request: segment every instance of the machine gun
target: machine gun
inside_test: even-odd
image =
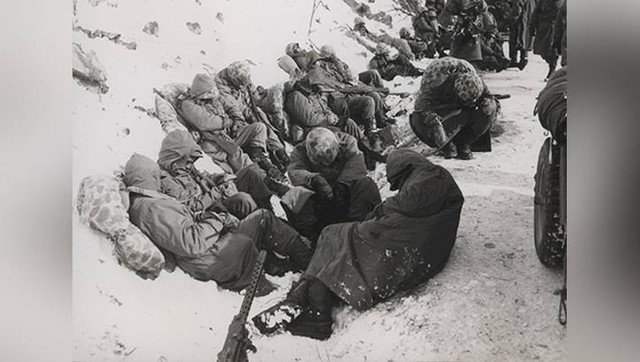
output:
[[[249,338],[245,325],[256,291],[259,279],[262,274],[267,251],[262,249],[259,254],[255,265],[253,271],[251,283],[247,289],[239,313],[235,315],[229,327],[227,335],[222,349],[218,355],[218,362],[243,362],[248,361],[247,350],[251,350],[254,354],[257,350]]]

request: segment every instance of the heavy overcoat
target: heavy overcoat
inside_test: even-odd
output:
[[[398,172],[411,164],[414,168],[400,188],[398,194],[387,199],[376,207],[366,221],[336,224],[325,227],[319,238],[316,250],[306,273],[317,278],[348,304],[359,310],[365,310],[390,297],[399,291],[414,287],[440,271],[446,262],[456,239],[459,220],[464,198],[454,179],[447,170],[430,162],[422,156],[410,150],[402,150],[390,155],[388,161],[388,172]]]

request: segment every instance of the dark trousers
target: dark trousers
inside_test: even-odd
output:
[[[314,245],[320,233],[325,226],[336,223],[355,221],[363,221],[368,213],[371,212],[376,205],[381,202],[381,197],[377,186],[373,180],[368,177],[364,177],[348,184],[334,185],[334,200],[323,200],[315,195],[306,200],[303,206],[295,213],[287,207],[283,205],[287,218],[292,226],[303,235],[309,238]]]
[[[311,246],[301,236],[297,231],[283,220],[277,217],[273,212],[266,210],[257,210],[249,215],[243,220],[240,223],[236,234],[240,234],[248,237],[257,243],[258,249],[264,249],[270,252],[274,252],[286,258],[289,265],[289,270],[297,271],[301,271],[306,269],[310,261],[312,254]]]
[[[243,192],[238,192],[238,193],[225,199],[222,203],[227,209],[229,212],[240,220],[244,219],[248,215],[255,211],[258,207],[252,196],[247,193]]]
[[[264,179],[266,176],[266,172],[260,168],[256,163],[245,167],[238,171],[236,175],[237,176],[236,183],[238,191],[246,193],[250,195],[256,203],[258,208],[263,208],[269,210],[273,209],[272,208],[270,201],[272,193],[264,183]]]
[[[451,141],[458,149],[463,148],[469,148],[472,143],[490,129],[496,118],[498,105],[497,101],[491,98],[485,98],[480,104],[477,110],[464,110],[458,115],[456,117],[466,118],[466,125],[455,135]]]

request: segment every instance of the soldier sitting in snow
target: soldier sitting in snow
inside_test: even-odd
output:
[[[467,160],[472,159],[471,145],[482,136],[490,137],[488,132],[496,117],[499,107],[499,102],[490,94],[486,85],[469,62],[451,57],[446,57],[433,61],[425,70],[418,97],[415,102],[415,109],[410,118],[410,126],[417,137],[430,146],[444,151],[445,158],[457,158]]]
[[[309,85],[309,78],[305,77],[297,82],[290,82],[285,85],[285,101],[284,108],[289,117],[291,124],[290,128],[292,141],[296,144],[304,140],[308,133],[314,128],[319,126],[342,131],[354,137],[358,142],[358,147],[364,152],[370,168],[375,166],[375,160],[382,162],[383,158],[379,153],[381,147],[376,146],[374,135],[367,137],[354,120],[355,116],[350,116],[349,110],[359,115],[361,122],[364,115],[366,126],[370,131],[374,124],[374,101],[368,97],[353,97],[347,102],[344,97],[340,96],[336,98],[331,95],[326,97],[318,91],[317,86]]]
[[[296,228],[314,240],[324,226],[334,223],[355,220],[362,220],[380,200],[380,195],[377,186],[373,180],[367,176],[367,172],[362,152],[358,149],[356,140],[351,136],[342,132],[335,132],[323,127],[316,127],[307,134],[306,140],[295,147],[291,154],[291,163],[288,169],[289,177],[293,185],[302,186],[315,192],[316,207],[312,211],[314,218],[305,217],[304,219],[287,213],[293,217],[288,218]],[[310,230],[305,233],[301,230]]]
[[[378,71],[382,78],[388,81],[392,81],[398,75],[403,76],[416,77],[421,75],[422,71],[414,66],[406,56],[400,53],[393,58],[389,56],[390,52],[390,48],[386,44],[379,43],[375,49],[374,56],[369,63],[369,69],[373,70],[374,69]]]
[[[281,275],[286,270],[298,271],[306,268],[312,253],[309,242],[286,223],[267,210],[256,210],[241,221],[229,213],[209,210],[197,213],[176,199],[161,193],[160,172],[158,164],[145,156],[134,154],[126,164],[123,180],[130,194],[130,207],[128,211],[131,222],[135,225],[159,247],[175,256],[177,264],[180,268],[195,279],[203,281],[214,280],[222,288],[233,290],[241,290],[250,284],[252,271],[258,254],[258,248],[267,250],[272,257],[265,265],[265,270]],[[261,289],[262,296],[275,288],[264,278]],[[279,262],[280,269],[275,269],[275,252],[286,259]]]
[[[278,135],[277,130],[271,123],[267,115],[258,105],[256,101],[256,90],[251,80],[248,65],[243,62],[234,62],[217,73],[214,79],[215,86],[219,91],[222,98],[227,100],[231,107],[228,113],[232,114],[239,130],[250,126],[259,128],[265,142],[241,145],[253,160],[259,163],[266,162],[267,154],[271,154],[271,161],[284,172],[289,161],[284,145]]]
[[[434,58],[436,53],[435,47],[428,42],[423,41],[412,36],[410,30],[404,27],[399,30],[399,38],[406,40],[410,47],[417,60],[424,58]]]
[[[250,149],[255,148],[262,150],[266,145],[267,134],[265,125],[260,123],[250,124],[234,131],[234,126],[239,120],[234,114],[233,109],[224,98],[216,94],[216,88],[211,77],[204,74],[199,74],[195,76],[187,99],[183,100],[180,107],[182,116],[190,128],[196,131],[199,135],[198,143],[206,154],[227,173],[237,175],[236,183],[239,190],[250,194],[259,207],[271,209],[270,198],[272,194],[261,181],[268,177],[277,182],[282,182],[284,175],[265,157],[258,159],[256,164],[243,152],[242,147]],[[237,133],[235,139],[231,139],[227,133]]]
[[[201,173],[195,169],[194,164],[204,153],[189,133],[181,130],[174,130],[167,135],[162,142],[158,158],[158,163],[161,169],[161,192],[173,197],[187,205],[195,213],[210,210],[226,210],[239,219],[242,219],[257,209],[256,203],[250,194],[238,191],[234,182],[235,176],[224,174],[212,175]],[[247,191],[255,191],[257,185],[252,185],[252,190]],[[243,177],[247,177],[248,173],[244,172]],[[243,186],[249,183],[242,182]]]
[[[334,98],[340,97],[345,99],[348,102],[351,115],[357,123],[365,126],[365,135],[373,128],[372,125],[367,124],[367,104],[373,101],[375,122],[376,128],[382,128],[390,124],[395,124],[396,120],[385,116],[389,108],[384,101],[383,94],[370,88],[363,83],[355,80],[348,65],[342,61],[337,57],[333,48],[328,45],[323,45],[320,50],[320,58],[316,61],[316,65],[314,69],[319,69],[322,73],[316,76],[314,71],[307,76],[313,79],[312,83],[323,85],[339,91],[333,94]],[[376,78],[377,71],[369,70],[360,74],[358,78]]]
[[[446,264],[455,241],[464,198],[454,179],[446,169],[432,163],[416,152],[406,149],[398,149],[389,154],[387,165],[387,178],[393,190],[398,190],[397,194],[378,204],[363,221],[329,225],[322,231],[310,263],[299,282],[292,287],[285,300],[259,314],[252,319],[256,327],[264,334],[271,334],[283,328],[294,334],[322,340],[331,336],[333,322],[330,309],[342,301],[360,311],[364,311],[389,298],[400,291],[416,287],[442,270]]]
[[[511,63],[509,59],[504,56],[502,45],[502,40],[497,27],[497,23],[494,16],[489,11],[485,11],[482,15],[482,24],[480,36],[482,55],[482,61],[477,63],[479,69],[484,70],[494,70],[498,72],[510,67]]]
[[[302,49],[298,43],[289,43],[285,49],[285,53],[294,60],[300,70],[303,74],[310,70],[313,66],[315,62],[320,56],[314,49],[309,51]]]

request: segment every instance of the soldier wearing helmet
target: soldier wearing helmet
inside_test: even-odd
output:
[[[490,93],[486,85],[469,62],[451,57],[445,57],[432,62],[425,70],[418,97],[415,103],[415,109],[410,118],[410,125],[415,134],[424,142],[430,146],[441,150],[446,158],[452,158],[456,157],[463,160],[468,160],[472,158],[471,145],[482,136],[489,137],[488,132],[496,117],[499,107],[499,103]]]
[[[376,69],[384,80],[391,81],[398,75],[403,76],[416,77],[421,75],[422,71],[414,66],[406,55],[400,53],[393,57],[390,56],[390,47],[383,43],[378,43],[374,51],[374,57],[370,60],[369,65],[370,70]]]
[[[348,134],[338,131],[332,131],[324,127],[315,127],[308,133],[306,139],[295,147],[291,153],[291,163],[288,169],[288,174],[292,184],[296,186],[301,186],[314,192],[315,205],[312,210],[313,214],[308,217],[294,219],[293,226],[314,241],[324,226],[338,222],[363,220],[376,204],[380,202],[380,193],[374,181],[368,177],[363,154],[358,148],[356,139]],[[316,235],[303,232],[309,229]]]

